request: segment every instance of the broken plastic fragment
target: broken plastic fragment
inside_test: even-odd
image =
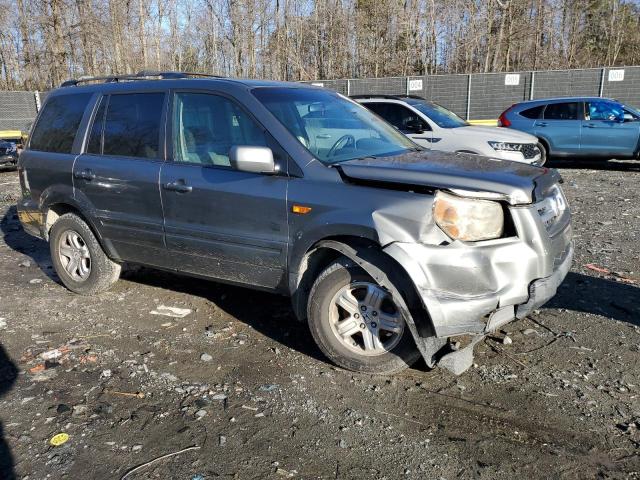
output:
[[[51,438],[50,440],[50,444],[55,447],[62,445],[68,441],[70,436],[66,433],[59,433]]]
[[[183,318],[191,313],[191,309],[187,309],[174,307],[170,307],[161,305],[155,309],[150,312],[153,315],[158,315],[171,317],[176,318]]]

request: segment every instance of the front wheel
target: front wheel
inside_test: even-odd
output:
[[[371,374],[392,374],[409,367],[419,358],[419,353],[400,310],[393,300],[389,292],[378,284],[358,266],[345,258],[337,260],[325,269],[316,280],[310,292],[308,307],[308,314],[310,330],[316,342],[325,355],[337,365],[346,369]]]
[[[548,154],[547,150],[543,144],[541,143],[537,143],[537,145],[536,145],[540,151],[541,157],[539,163],[536,165],[540,166],[544,166],[548,159]]]

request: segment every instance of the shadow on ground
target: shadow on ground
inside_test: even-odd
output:
[[[575,169],[582,170],[586,169],[595,170],[621,171],[640,172],[640,160],[613,160],[586,158],[582,159],[576,158],[569,159],[551,158],[544,166],[559,169]]]
[[[0,398],[4,396],[13,386],[16,380],[18,372],[17,368],[7,354],[3,346],[0,343]],[[4,428],[0,421],[0,479],[5,480],[13,480],[16,478],[13,466],[14,466],[13,457],[4,436]]]
[[[579,273],[570,272],[559,289],[557,295],[548,302],[544,307],[557,308],[563,308],[569,310],[599,315],[640,326],[640,320],[638,316],[640,301],[640,287],[609,279],[590,276]]]
[[[128,270],[123,273],[123,278],[133,282],[156,287],[167,288],[173,291],[201,297],[213,303],[219,308],[232,317],[250,326],[257,331],[294,350],[323,362],[327,361],[313,340],[306,324],[297,321],[293,313],[290,300],[286,297],[270,293],[215,282],[142,267]]]
[[[2,232],[3,240],[7,246],[18,252],[28,256],[48,277],[57,283],[61,284],[52,266],[48,243],[41,239],[32,236],[26,233],[22,228],[18,220],[17,211],[15,206],[11,206],[0,221],[0,232]]]

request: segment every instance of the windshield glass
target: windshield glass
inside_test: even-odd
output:
[[[466,126],[470,125],[469,124],[451,111],[437,104],[424,101],[419,101],[411,104],[412,106],[424,114],[441,128],[456,128]]]
[[[362,106],[328,90],[304,88],[256,88],[253,93],[278,120],[296,137],[298,141],[318,159],[329,164],[358,158],[396,155],[420,148],[388,124]]]

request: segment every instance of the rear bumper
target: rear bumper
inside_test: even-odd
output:
[[[30,234],[39,238],[43,238],[44,219],[44,215],[39,209],[37,204],[31,200],[28,199],[19,201],[17,205],[17,211],[20,223],[25,231]]]

